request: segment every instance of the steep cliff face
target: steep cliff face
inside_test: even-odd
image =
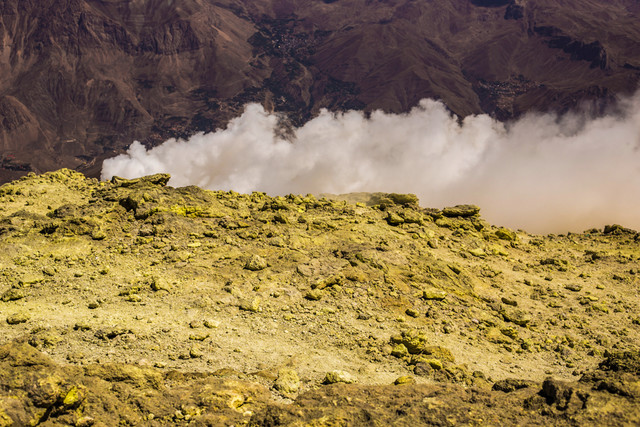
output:
[[[640,14],[637,2],[628,0],[602,1],[488,1],[450,0],[439,2],[348,0],[333,1],[283,0],[187,0],[178,2],[162,0],[118,1],[77,0],[58,1],[8,0],[0,4],[0,181],[15,177],[27,170],[43,171],[66,165],[96,175],[102,160],[121,151],[136,138],[152,145],[170,137],[215,130],[240,112],[245,102],[261,102],[270,108],[288,113],[295,123],[305,122],[322,108],[406,111],[424,97],[440,98],[458,115],[488,112],[504,120],[531,110],[566,110],[584,100],[632,92],[640,79]]]

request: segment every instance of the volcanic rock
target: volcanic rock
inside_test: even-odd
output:
[[[518,230],[518,239],[502,246],[503,255],[487,250],[482,258],[470,255],[469,249],[487,247],[487,241],[498,242],[497,227],[485,223],[479,233],[469,218],[450,217],[451,229],[429,221],[390,225],[386,220],[390,211],[412,216],[432,212],[415,204],[372,205],[291,195],[283,197],[165,186],[164,180],[144,179],[133,185],[93,180],[69,169],[28,177],[0,186],[0,297],[0,310],[7,321],[0,323],[0,422],[17,425],[157,424],[161,425],[296,424],[419,424],[634,425],[640,421],[638,400],[640,324],[636,265],[640,258],[635,234],[592,230],[579,234],[540,236]],[[359,384],[321,384],[332,371],[349,372]],[[272,210],[303,214],[306,222],[272,223]],[[260,254],[269,268],[253,271],[245,268],[249,257]],[[101,227],[106,237],[96,241],[88,232],[88,223]],[[416,380],[397,387],[393,379],[409,376]],[[312,291],[322,292],[321,299],[307,299]],[[135,208],[122,200],[136,201]]]

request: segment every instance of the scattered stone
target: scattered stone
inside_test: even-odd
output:
[[[488,341],[497,344],[507,344],[513,341],[503,334],[499,327],[490,327],[485,330],[485,336]]]
[[[393,356],[399,358],[401,358],[409,356],[409,352],[405,345],[403,344],[398,344],[392,349],[391,354]]]
[[[268,267],[268,263],[265,259],[258,255],[252,255],[247,261],[245,265],[245,269],[252,271],[260,271],[265,269]]]
[[[304,298],[311,301],[319,301],[324,296],[324,292],[322,290],[318,289],[315,289],[311,290],[305,294]]]
[[[204,354],[200,347],[195,345],[191,347],[189,351],[189,357],[192,358],[199,358],[203,357]]]
[[[168,292],[170,291],[170,287],[168,283],[163,279],[155,276],[150,279],[149,284],[152,290],[156,292],[160,291],[164,291]]]
[[[39,233],[51,219],[13,215],[6,185],[0,189],[0,237],[7,243],[0,270],[0,307],[5,318],[20,308],[34,317],[26,323],[26,345],[32,349],[58,345],[52,353],[74,365],[70,372],[81,377],[90,365],[112,364],[105,372],[139,359],[142,350],[152,363],[159,359],[168,361],[165,375],[177,400],[169,402],[170,412],[145,399],[159,397],[140,388],[127,390],[136,376],[110,376],[103,388],[142,399],[132,413],[115,420],[80,403],[79,410],[64,412],[75,403],[66,399],[71,387],[98,383],[62,377],[52,401],[13,423],[142,424],[155,418],[155,423],[244,424],[237,418],[225,418],[218,409],[236,412],[247,422],[266,407],[237,384],[239,374],[192,376],[181,370],[207,371],[220,357],[207,358],[209,351],[230,351],[235,365],[244,366],[252,345],[236,341],[251,327],[304,347],[332,339],[342,358],[356,357],[365,361],[368,381],[384,378],[381,363],[412,370],[411,376],[428,375],[428,380],[404,390],[386,386],[383,394],[416,392],[415,411],[445,422],[434,396],[446,403],[451,397],[447,382],[460,384],[459,391],[478,384],[453,364],[451,351],[431,344],[461,340],[469,345],[484,340],[495,366],[482,362],[491,376],[524,375],[533,362],[542,364],[534,370],[567,378],[576,365],[573,396],[590,396],[586,405],[598,405],[607,394],[618,420],[626,421],[626,399],[638,393],[636,374],[603,365],[590,382],[576,380],[607,351],[630,349],[637,344],[640,318],[634,310],[640,253],[632,235],[601,234],[534,237],[526,233],[494,228],[476,218],[448,217],[451,230],[436,227],[430,219],[440,217],[418,207],[400,207],[385,196],[386,212],[364,206],[290,197],[279,201],[288,211],[256,212],[269,198],[203,190],[203,197],[188,189],[148,189],[129,195],[130,190],[103,183],[81,196],[56,190],[55,196],[78,205],[72,218],[59,209],[54,233]],[[519,416],[505,419],[522,424],[541,413],[541,422],[583,422],[582,412],[565,412],[546,401],[563,402],[565,391],[548,387],[541,395],[524,380],[507,380],[495,382],[493,396],[514,406]],[[356,402],[364,391],[355,386],[312,387],[308,393],[340,393],[325,402],[336,401],[338,410]],[[295,397],[302,387],[295,371],[270,372],[269,384],[283,396]],[[49,383],[34,383],[38,389],[11,387],[23,378],[4,373],[6,396],[26,396],[25,408],[37,400]],[[97,223],[91,230],[108,230],[108,238],[100,243],[70,232],[67,222],[84,217]],[[60,324],[44,305],[42,316],[33,314],[43,300],[75,315]],[[253,253],[259,253],[273,265],[257,275],[245,269]],[[42,362],[24,364],[30,374],[58,375],[61,371]],[[184,377],[207,386],[207,394],[174,388]],[[28,209],[45,213],[55,211],[59,203],[37,199]],[[400,331],[418,326],[390,342],[379,342],[380,334],[394,326]],[[191,249],[190,259],[165,266],[164,256]],[[498,412],[479,419],[461,417],[451,423],[491,423]],[[474,402],[496,409],[493,399],[473,390]],[[188,322],[208,316],[224,319],[224,330],[213,331],[221,321]],[[265,317],[237,311],[261,311],[253,297],[263,297]],[[139,294],[146,306],[122,303],[126,297]],[[401,227],[389,227],[383,218],[393,219],[395,214],[405,222]],[[35,276],[14,290],[6,291],[24,275]],[[130,286],[139,288],[118,298],[109,297]],[[5,325],[8,338],[25,328]],[[20,367],[2,353],[3,367]],[[521,407],[531,396],[543,406]],[[128,404],[108,399],[102,403],[111,408]],[[306,393],[289,415],[304,409]],[[415,383],[409,375],[397,379],[394,384]],[[393,407],[412,412],[407,399]],[[281,226],[272,222],[280,214],[288,215]],[[172,295],[152,293],[168,289],[164,282],[171,283]],[[198,215],[206,210],[216,215],[200,221]],[[354,402],[340,399],[347,388]],[[122,322],[126,328],[100,331]],[[589,416],[597,416],[598,406],[589,407]],[[556,270],[573,268],[572,274],[558,274]],[[305,422],[326,415],[316,411]],[[268,413],[279,414],[277,401]],[[126,334],[134,324],[140,334]],[[201,420],[192,408],[201,405]],[[44,189],[27,190],[40,197]],[[26,204],[14,193],[19,208]],[[488,390],[494,383],[488,379],[483,387]],[[31,310],[22,307],[26,295]],[[178,355],[191,362],[175,362]],[[96,418],[81,421],[84,413]],[[114,200],[102,199],[107,192]]]
[[[134,179],[127,179],[115,176],[111,179],[111,183],[116,187],[121,187],[128,188],[132,187],[136,188],[139,187],[156,186],[163,187],[167,184],[170,179],[170,174],[155,174],[152,175]]]
[[[451,362],[455,361],[454,357],[450,350],[444,347],[438,346],[432,346],[428,345],[428,340],[427,336],[414,329],[403,331],[400,335],[391,337],[391,342],[398,345],[393,349],[398,349],[401,353],[403,350],[399,345],[403,345],[410,355],[428,356],[442,361]]]
[[[96,301],[92,301],[94,302],[90,302],[87,307],[90,309],[96,309],[100,307],[100,303]]]
[[[517,239],[517,234],[511,230],[506,228],[499,228],[495,233],[495,234],[499,239],[509,241],[516,241]]]
[[[548,404],[556,404],[557,407],[566,409],[570,399],[574,393],[570,386],[568,386],[565,382],[551,378],[546,378],[542,385],[542,390],[540,391],[540,395],[545,398]]]
[[[431,358],[420,355],[414,355],[411,359],[411,365],[425,364],[429,366],[434,370],[440,370],[444,368],[443,362],[439,359]]]
[[[448,293],[442,290],[434,289],[426,289],[424,290],[423,291],[423,295],[422,297],[427,300],[433,300],[440,301],[445,299]]]
[[[95,419],[89,416],[81,416],[76,420],[75,425],[77,427],[88,427],[92,426],[96,423]]]
[[[94,333],[95,337],[101,339],[105,340],[109,339],[113,339],[119,336],[129,333],[130,331],[129,329],[122,327],[112,327],[104,330],[99,330]]]
[[[421,225],[424,224],[424,218],[422,214],[420,212],[409,209],[406,209],[400,213],[400,215],[406,224],[417,224]]]
[[[55,268],[54,268],[50,266],[47,266],[42,269],[43,274],[44,274],[51,277],[54,276],[55,276],[56,272]]]
[[[82,331],[86,331],[91,330],[91,326],[88,324],[83,322],[79,322],[74,325],[74,330]]]
[[[459,205],[452,207],[447,207],[443,209],[442,214],[447,217],[471,217],[479,214],[480,210],[479,206],[471,205]]]
[[[394,385],[406,385],[415,384],[416,382],[415,378],[411,376],[400,376],[402,377],[398,377],[394,382]]]
[[[504,304],[516,307],[518,304],[516,300],[505,297],[502,297],[501,300]]]
[[[595,303],[591,305],[591,310],[601,312],[607,314],[609,313],[609,309],[605,304],[601,303]]]
[[[491,253],[495,255],[506,256],[510,255],[509,254],[503,246],[499,245],[491,245],[490,248]]]
[[[633,231],[625,228],[622,226],[618,224],[613,224],[611,225],[605,225],[603,232],[606,235],[620,235],[626,233],[624,232],[633,233]]]
[[[386,218],[386,220],[389,225],[396,226],[403,224],[405,221],[402,217],[395,213],[389,212]]]
[[[297,273],[301,275],[301,276],[308,277],[312,275],[313,274],[313,270],[312,269],[309,265],[305,264],[299,264],[296,268]]]
[[[131,294],[127,296],[126,295],[125,301],[134,303],[138,303],[142,301],[142,297],[140,295],[136,294]]]
[[[23,323],[25,323],[30,320],[30,315],[27,313],[23,312],[19,312],[14,314],[7,317],[6,320],[7,324],[11,325],[15,325]]]
[[[514,327],[510,326],[509,327],[505,327],[500,329],[500,332],[504,335],[508,337],[513,339],[517,339],[518,335],[518,332]]]
[[[549,265],[557,267],[561,270],[561,272],[564,268],[566,272],[566,267],[568,266],[568,262],[566,260],[555,258],[545,258],[540,261],[541,266],[542,265]]]
[[[68,409],[73,409],[78,407],[85,400],[86,396],[86,390],[82,387],[73,386],[67,393],[64,398],[63,403],[64,407]]]
[[[249,301],[246,301],[240,304],[239,308],[244,311],[247,311],[256,313],[262,311],[261,305],[261,299],[256,297]]]
[[[93,240],[97,240],[98,241],[106,239],[107,235],[105,231],[99,228],[97,228],[93,230],[90,235]]]
[[[486,253],[483,249],[479,248],[473,248],[475,249],[470,249],[469,252],[472,255],[476,257],[482,258],[486,257],[487,254]]]
[[[413,371],[415,375],[428,377],[432,375],[434,371],[434,369],[429,365],[425,363],[417,363],[414,367]]]
[[[311,286],[313,287],[311,288],[320,290],[324,289],[328,287],[336,286],[340,286],[344,284],[345,278],[342,274],[338,274],[325,279],[320,280]]]
[[[53,347],[60,343],[63,339],[58,333],[52,330],[44,329],[34,333],[28,340],[29,344],[36,348],[42,348]]]
[[[438,220],[436,219],[442,218],[443,215],[442,210],[435,208],[425,208],[421,210],[427,215],[429,216],[434,220]]]
[[[217,328],[220,326],[221,322],[217,320],[209,319],[205,319],[207,320],[204,320],[203,324],[206,328],[213,329]]]
[[[193,320],[189,322],[189,327],[193,329],[195,329],[200,328],[204,326],[202,321],[200,320]]]
[[[411,308],[407,308],[405,312],[408,316],[415,318],[419,317],[419,312],[415,309]]]
[[[288,224],[291,222],[290,221],[287,215],[281,212],[280,213],[276,213],[273,217],[274,222],[277,223],[284,224]]]
[[[416,195],[411,193],[405,194],[391,193],[384,195],[396,204],[404,206],[412,206],[417,207],[419,204],[419,199]]]
[[[356,382],[356,378],[354,376],[347,372],[339,370],[335,370],[326,374],[322,384],[329,384],[342,383],[351,384]]]
[[[458,265],[451,263],[449,264],[448,265],[449,269],[455,273],[455,274],[459,274],[463,271],[462,270]]]
[[[19,300],[25,298],[25,294],[23,290],[14,288],[12,288],[3,293],[1,297],[0,298],[1,301],[6,302],[14,301]]]
[[[607,352],[605,355],[606,359],[600,363],[599,368],[606,371],[622,372],[631,373],[637,376],[640,376],[640,351],[634,350],[636,351],[625,351]]]
[[[531,315],[527,312],[523,310],[515,309],[507,309],[501,313],[505,321],[511,322],[519,326],[525,327],[530,323],[532,319]]]
[[[202,332],[203,333],[196,333],[192,334],[189,336],[189,340],[196,341],[203,341],[210,337],[209,336],[211,334]]]
[[[296,371],[292,369],[283,368],[278,371],[278,376],[274,384],[274,388],[285,396],[288,397],[292,397],[298,392],[300,388],[301,382]]]

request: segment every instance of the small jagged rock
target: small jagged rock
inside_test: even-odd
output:
[[[351,384],[356,382],[356,378],[351,374],[347,372],[339,370],[333,370],[335,371],[328,372],[325,377],[323,381],[324,384],[329,384],[342,383]]]
[[[509,241],[513,241],[517,240],[517,234],[511,230],[506,228],[499,228],[495,233],[495,234],[499,239]]]
[[[3,293],[1,297],[0,298],[1,301],[5,302],[16,301],[25,298],[25,294],[23,290],[14,288],[12,288]]]
[[[405,221],[401,216],[395,213],[389,212],[386,218],[386,220],[389,225],[396,226],[403,224]]]
[[[411,376],[408,376],[404,375],[406,376],[401,376],[397,378],[394,382],[394,385],[408,385],[415,384],[416,382],[415,378]]]
[[[249,258],[245,264],[245,269],[252,271],[260,271],[265,269],[268,267],[268,263],[265,259],[258,255],[254,255]]]
[[[260,311],[261,311],[261,299],[256,297],[256,298],[242,302],[239,307],[241,310],[256,313]]]
[[[442,290],[436,289],[424,289],[422,297],[426,300],[433,300],[440,301],[444,300],[447,296],[447,292]]]
[[[324,295],[323,291],[319,289],[312,289],[305,294],[304,298],[311,301],[318,301],[322,299]]]
[[[31,317],[28,313],[24,312],[18,312],[7,317],[6,319],[6,323],[10,325],[15,325],[25,323],[29,321]]]
[[[396,345],[393,349],[392,348],[391,355],[396,357],[401,358],[408,356],[409,356],[409,352],[405,345],[401,343],[401,344]]]
[[[532,320],[531,314],[523,310],[515,309],[506,309],[501,313],[505,321],[511,322],[519,326],[526,327]]]
[[[301,382],[297,373],[295,370],[287,368],[283,368],[278,371],[278,376],[274,384],[274,388],[280,392],[284,395],[288,397],[292,397],[300,390]]]
[[[480,210],[479,206],[471,205],[456,205],[456,206],[444,208],[442,212],[444,216],[449,217],[461,217],[465,218],[474,216],[479,214]]]

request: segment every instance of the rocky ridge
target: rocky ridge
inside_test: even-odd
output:
[[[0,332],[0,425],[96,425],[133,424],[254,425],[473,424],[629,425],[639,421],[639,399],[638,233],[615,224],[577,234],[539,236],[490,225],[479,216],[479,207],[467,205],[438,209],[420,207],[416,196],[384,193],[337,196],[290,195],[285,197],[169,187],[169,175],[99,182],[67,169],[41,175],[31,175],[0,187]]]

